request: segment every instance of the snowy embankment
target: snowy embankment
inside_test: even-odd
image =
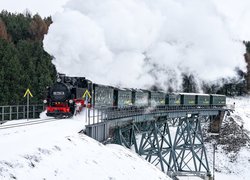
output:
[[[65,179],[80,180],[86,179],[101,180],[119,180],[126,179],[136,180],[140,179],[145,180],[159,179],[163,180],[169,178],[154,166],[150,164],[140,157],[131,151],[119,145],[103,145],[90,138],[85,135],[77,133],[84,128],[84,116],[77,116],[79,118],[67,119],[51,122],[24,127],[0,130],[0,142],[1,146],[0,151],[0,179],[37,180],[41,179],[45,180],[56,179],[61,180]]]
[[[122,180],[133,179],[151,180],[160,179],[169,179],[166,175],[137,155],[129,150],[117,145],[103,145],[84,135],[78,133],[84,126],[84,115],[71,119],[67,119],[24,127],[0,130],[0,179],[4,179],[37,180],[41,179],[45,180],[56,179],[60,180],[67,179],[72,180],[92,179],[96,180],[105,179],[109,180],[112,179]],[[235,112],[230,115],[223,123],[220,135],[215,137],[207,136],[206,148],[211,171],[213,172],[213,144],[217,145],[215,156],[215,178],[219,180],[236,180],[248,180],[250,176],[250,147],[249,142],[250,120],[250,97],[228,99],[228,104],[233,104],[235,101]]]
[[[250,143],[249,139],[250,123],[250,96],[245,97],[227,98],[227,104],[231,104],[235,103],[235,111],[228,116],[222,125],[221,131],[219,136],[214,136],[207,137],[209,142],[206,145],[211,171],[214,171],[212,166],[213,162],[213,145],[216,144],[215,157],[215,179],[218,180],[249,180],[250,174]]]

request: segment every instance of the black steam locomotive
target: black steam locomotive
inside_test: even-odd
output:
[[[81,111],[85,107],[91,108],[92,107],[109,107],[116,108],[133,107],[164,106],[197,106],[201,107],[208,106],[225,106],[226,102],[226,98],[224,95],[210,94],[179,93],[174,93],[168,94],[164,92],[160,91],[153,91],[138,89],[120,88],[92,83],[91,81],[86,79],[83,77],[68,77],[63,74],[59,74],[58,78],[56,83],[48,89],[48,95],[46,100],[43,102],[47,104],[47,116],[60,117],[69,117]]]
[[[83,77],[70,77],[66,76],[63,74],[59,74],[57,80],[57,82],[52,86],[48,88],[48,92],[47,99],[43,102],[47,104],[47,116],[60,117],[68,117],[72,116],[75,112],[77,106],[79,109],[77,110],[81,111],[82,108],[87,106],[90,107],[91,105],[91,99],[83,99],[82,97],[85,91],[87,90],[92,91],[92,82],[88,80]]]

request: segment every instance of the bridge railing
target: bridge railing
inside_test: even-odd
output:
[[[129,106],[121,108],[113,107],[100,107],[96,108],[88,109],[86,114],[86,118],[88,122],[88,125],[93,124],[104,122],[105,120],[109,120],[139,116],[151,114],[157,114],[169,112],[183,112],[189,110],[200,110],[198,111],[206,110],[221,109],[224,107],[208,106],[165,106],[151,107],[147,106],[139,107],[132,106]]]
[[[12,105],[0,106],[0,123],[2,123],[6,121],[12,120],[25,119],[27,118],[27,110],[28,112],[28,116],[30,119],[39,118],[40,113],[44,110],[44,106],[43,104],[40,104],[36,105],[29,105],[28,109],[27,106],[28,105]]]

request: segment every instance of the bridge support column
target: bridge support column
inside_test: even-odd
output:
[[[210,172],[207,157],[203,139],[200,121],[199,116],[198,114],[194,115],[194,114],[190,117],[188,117],[180,119],[178,125],[174,142],[174,146],[176,159],[177,173],[187,172],[201,174],[202,172],[209,176],[211,175]]]
[[[139,155],[143,156],[148,161],[153,164],[157,166],[160,166],[161,170],[164,172],[174,171],[174,167],[172,165],[175,160],[174,159],[174,151],[170,134],[168,121],[167,120],[160,122],[156,121],[152,121],[148,126],[148,127],[147,131],[143,132],[142,131],[142,135],[139,147]]]
[[[131,124],[124,127],[118,127],[115,129],[114,136],[114,142],[118,144],[122,145],[128,148],[131,148],[133,146],[136,153],[138,153],[139,152],[137,143],[136,138],[136,131],[138,131],[136,124]]]
[[[226,112],[224,111],[220,111],[218,115],[216,116],[212,116],[210,120],[210,132],[213,133],[219,133],[220,131],[221,126],[224,116]]]
[[[171,132],[169,126],[173,123],[166,116],[155,119],[151,121],[133,123],[118,127],[115,129],[114,138],[115,143],[120,144],[126,147],[134,149],[136,153],[137,153],[153,164],[159,167],[164,172],[173,177],[173,176],[191,174],[203,177],[211,175],[210,172],[205,148],[202,134],[201,123],[201,119],[198,114],[190,114],[175,120],[175,127],[171,127]]]

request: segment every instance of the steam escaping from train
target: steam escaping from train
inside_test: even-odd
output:
[[[186,1],[184,0],[156,0],[152,1],[148,0],[107,0],[103,1],[97,0],[71,0],[64,6],[64,11],[53,16],[53,22],[44,41],[44,45],[46,50],[56,58],[53,61],[58,71],[71,76],[84,76],[93,81],[101,84],[116,85],[127,87],[147,88],[153,85],[161,86],[165,91],[170,87],[174,90],[180,90],[182,73],[193,73],[202,79],[211,81],[221,77],[230,76],[235,76],[234,68],[246,69],[243,57],[245,48],[241,40],[250,40],[250,30],[244,31],[241,29],[248,26],[239,23],[250,18],[248,12],[241,9],[250,4],[245,0],[236,3],[244,5],[237,7],[232,3],[225,2],[222,7],[220,3],[214,0],[203,1],[197,0]]]

